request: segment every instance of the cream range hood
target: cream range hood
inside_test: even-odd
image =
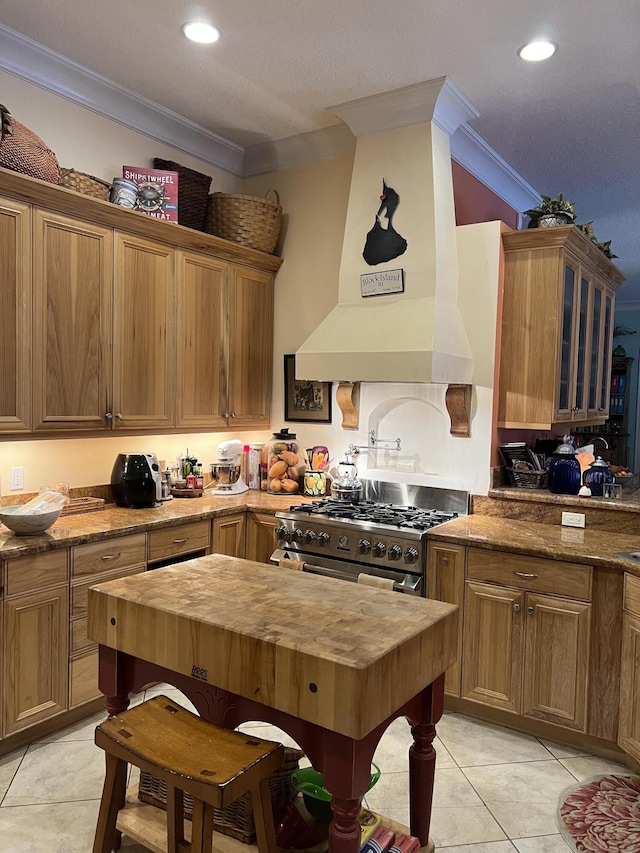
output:
[[[470,384],[473,370],[472,354],[457,303],[458,269],[450,146],[450,137],[459,125],[479,114],[446,76],[386,93],[353,101],[328,109],[346,122],[357,139],[339,277],[339,302],[296,352],[296,376],[321,381],[374,381]],[[392,227],[406,242],[406,250],[391,260],[370,266],[363,256],[364,244],[378,214],[382,212],[381,228],[390,209],[382,210],[383,182],[399,195],[399,203],[392,215]],[[383,274],[392,270],[403,270],[404,292],[363,297],[360,275]]]

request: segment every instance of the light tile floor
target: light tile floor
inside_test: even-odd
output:
[[[559,797],[568,786],[601,772],[630,773],[627,768],[581,752],[448,712],[438,725],[436,778],[431,832],[437,847],[444,847],[450,853],[565,853],[570,850],[556,829],[555,815]],[[103,753],[93,745],[93,730],[103,717],[102,713],[43,739],[0,759],[0,853],[87,853],[91,850],[104,771]],[[412,738],[405,720],[395,720],[381,741],[375,760],[383,772],[378,783],[365,798],[367,806],[407,825],[408,821],[408,787],[407,750]],[[247,728],[264,737],[294,743],[275,728],[259,723],[247,723]],[[170,688],[156,687],[145,692],[146,698],[161,691],[190,708],[182,694]],[[125,838],[123,846],[124,853],[143,853],[144,849]]]

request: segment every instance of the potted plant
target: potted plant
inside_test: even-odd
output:
[[[540,227],[552,227],[563,225],[572,224],[575,218],[575,212],[573,203],[564,199],[561,192],[554,199],[549,196],[542,195],[540,204],[535,208],[525,211],[525,215],[530,216],[529,228]]]
[[[621,324],[614,326],[613,335],[614,340],[619,337],[627,335],[632,335],[636,333],[636,330],[631,329]],[[613,351],[613,355],[617,357],[626,357],[626,351],[622,345],[617,345]]]

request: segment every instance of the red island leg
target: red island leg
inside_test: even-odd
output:
[[[350,799],[334,797],[332,801],[333,820],[329,828],[329,853],[358,853],[360,846],[361,829],[357,819],[361,809],[361,801],[357,799]]]
[[[442,717],[444,693],[444,674],[423,691],[422,721],[412,727],[414,741],[409,751],[410,813],[410,826],[411,834],[419,838],[423,846],[428,845],[431,816],[435,771],[436,753],[432,743],[436,734],[435,723]]]

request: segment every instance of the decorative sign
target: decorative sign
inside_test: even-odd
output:
[[[179,173],[171,171],[148,169],[141,167],[123,166],[123,178],[134,182],[138,188],[135,209],[162,220],[178,222],[178,185]]]
[[[376,273],[368,273],[360,276],[361,284],[361,296],[365,297],[404,292],[404,269],[397,269]]]

